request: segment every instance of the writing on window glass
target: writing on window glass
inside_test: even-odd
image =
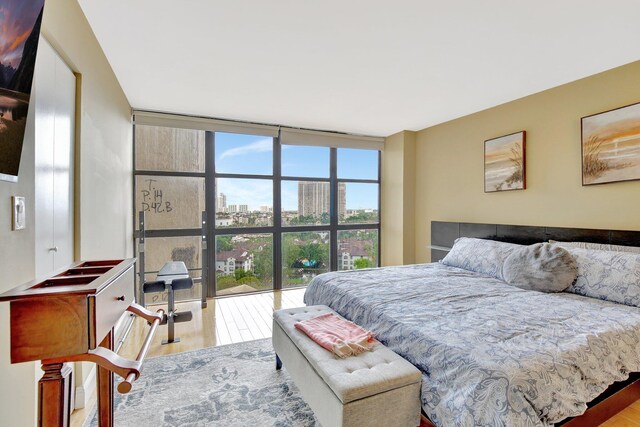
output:
[[[158,214],[168,213],[172,211],[173,207],[171,202],[164,199],[163,190],[157,186],[157,180],[153,179],[145,179],[146,186],[141,190],[142,200],[142,210],[146,212],[150,212]]]

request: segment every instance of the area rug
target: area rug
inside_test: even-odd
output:
[[[309,427],[318,425],[311,410],[301,398],[298,390],[284,369],[275,371],[275,357],[270,338],[255,341],[210,348],[147,359],[144,365],[144,371],[129,393],[122,395],[115,391],[115,427],[170,426],[252,426]],[[98,426],[95,408],[93,415],[89,416],[85,426]]]

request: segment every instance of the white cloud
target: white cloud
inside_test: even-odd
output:
[[[225,158],[230,157],[245,155],[258,152],[269,152],[273,150],[273,138],[265,138],[267,139],[262,139],[249,144],[227,150],[223,152],[220,156],[220,160]]]

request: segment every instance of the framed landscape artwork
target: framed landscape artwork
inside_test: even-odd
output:
[[[640,103],[627,106],[585,117],[581,120],[582,171],[582,182],[583,186],[623,181],[640,180]]]
[[[484,141],[484,182],[485,192],[497,192],[515,190],[524,190],[526,187],[526,172],[525,165],[526,159],[525,155],[526,131],[514,133]]]
[[[18,178],[19,167],[31,94],[33,76],[43,11],[44,0],[0,0],[0,180],[16,182]]]

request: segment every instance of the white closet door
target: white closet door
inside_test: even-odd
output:
[[[47,41],[41,37],[39,44],[33,83],[32,101],[35,106],[35,187],[36,192],[35,209],[36,261],[36,275],[40,277],[73,262],[73,163],[75,100],[75,77],[72,72]]]
[[[73,262],[74,258],[74,238],[73,165],[75,117],[76,79],[74,74],[60,57],[56,55],[55,71],[56,81],[56,107],[54,129],[53,211],[54,245],[59,249],[54,254],[54,269],[59,269]]]
[[[53,195],[53,173],[55,114],[55,82],[56,54],[49,44],[41,36],[38,50],[34,75],[32,99],[35,105],[35,190],[36,197],[35,205],[36,277],[44,276],[54,270],[54,258]]]

